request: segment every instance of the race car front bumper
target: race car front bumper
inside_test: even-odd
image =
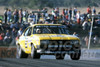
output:
[[[70,54],[75,53],[79,53],[80,50],[76,50],[64,51],[45,51],[41,49],[36,51],[38,52],[37,53],[41,54],[48,55],[61,54]]]

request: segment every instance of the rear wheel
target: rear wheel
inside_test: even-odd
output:
[[[40,54],[37,53],[35,48],[33,44],[31,47],[31,57],[34,59],[40,59]]]
[[[78,53],[74,53],[70,54],[70,58],[73,60],[79,60],[81,55],[81,51],[80,49]]]
[[[56,59],[59,60],[63,60],[65,56],[65,54],[56,54]]]
[[[27,54],[23,51],[19,45],[17,45],[17,51],[16,58],[27,58],[28,56],[28,54]]]

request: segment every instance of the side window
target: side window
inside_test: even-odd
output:
[[[36,34],[36,29],[38,28],[33,28],[33,34]]]
[[[29,28],[25,31],[24,36],[27,36],[29,29]]]
[[[32,27],[30,27],[28,32],[27,36],[30,36],[32,32]]]
[[[26,31],[25,30],[24,36],[27,36],[31,35],[32,29],[30,26]]]

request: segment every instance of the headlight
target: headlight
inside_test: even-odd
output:
[[[49,43],[49,41],[47,40],[44,40],[40,41],[40,48],[42,48],[46,49]]]
[[[74,44],[79,44],[79,41],[74,41]]]
[[[76,40],[77,41],[73,41],[74,48],[75,47],[80,47],[80,41]]]
[[[49,44],[49,41],[47,40],[43,40],[39,42],[42,44]]]
[[[71,41],[71,44],[79,44],[79,41],[77,40],[73,41]]]

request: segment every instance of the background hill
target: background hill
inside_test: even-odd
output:
[[[0,0],[0,6],[5,6],[9,7],[7,6],[14,7],[25,7],[32,8],[36,8],[39,7],[37,8],[48,7],[74,7],[72,6],[82,7],[93,6],[100,7],[100,0]]]

